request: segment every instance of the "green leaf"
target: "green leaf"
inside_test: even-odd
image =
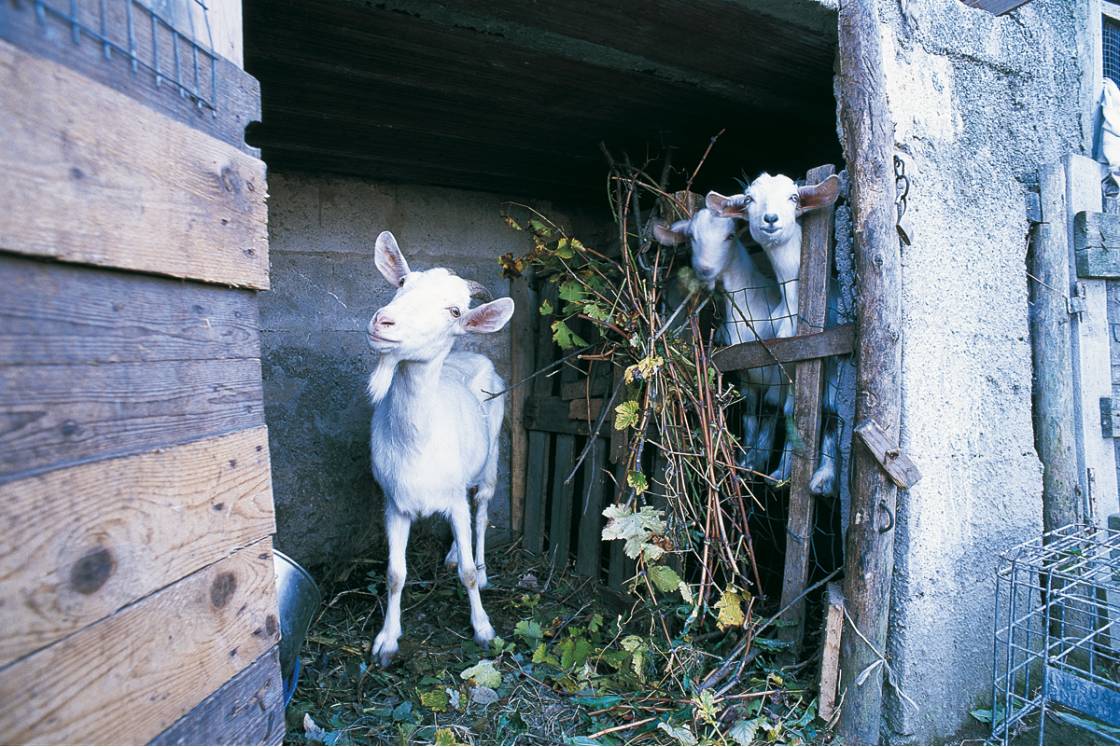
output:
[[[611,319],[611,315],[610,310],[602,306],[595,302],[588,302],[583,304],[582,309],[582,313],[595,321],[606,322]]]
[[[501,675],[494,666],[492,661],[484,659],[474,666],[462,671],[459,676],[464,680],[473,681],[475,684],[492,688],[498,688],[501,684]]]
[[[558,295],[561,300],[575,303],[584,301],[585,293],[582,285],[572,280],[568,280],[560,284],[558,291]]]
[[[649,568],[647,572],[652,583],[661,592],[666,593],[678,590],[681,580],[676,572],[671,567],[660,565],[656,565]]]
[[[621,431],[632,427],[636,427],[639,423],[640,415],[639,410],[640,406],[637,401],[631,400],[622,403],[615,408],[615,414],[614,429]]]
[[[662,722],[658,724],[658,728],[666,733],[680,744],[689,746],[690,747],[697,744],[697,740],[689,729],[684,726],[677,727],[667,722]]]
[[[588,631],[592,633],[597,633],[602,627],[604,622],[604,618],[602,614],[597,612],[592,617],[588,625]]]
[[[560,666],[559,661],[552,655],[548,653],[548,649],[544,643],[539,643],[533,653],[532,660],[533,664],[547,664],[558,667]]]
[[[394,721],[407,721],[411,719],[413,704],[409,699],[401,703],[393,710],[392,717]]]
[[[734,723],[728,734],[733,741],[741,747],[746,747],[753,744],[760,726],[760,719],[755,719],[749,720],[739,720]]]
[[[560,662],[562,668],[569,670],[583,665],[591,653],[593,648],[589,641],[583,638],[567,638],[561,643],[560,648],[561,657]]]
[[[971,711],[970,710],[970,715],[980,723],[988,724],[992,723],[992,709],[976,709]]]
[[[435,731],[434,745],[449,746],[458,744],[453,731],[448,728],[440,728]]]
[[[649,560],[655,560],[665,551],[648,541],[654,536],[664,534],[665,524],[662,518],[663,512],[646,505],[637,512],[633,512],[623,506],[613,505],[607,507],[602,514],[609,520],[602,532],[602,540],[625,540],[624,553],[633,560],[643,553]]]
[[[425,691],[420,694],[420,701],[422,706],[434,712],[443,712],[448,710],[449,700],[449,695],[443,687],[438,687],[431,690]]]
[[[535,647],[543,638],[543,632],[539,623],[534,620],[521,620],[516,625],[514,629],[514,634],[524,639],[528,645]]]
[[[627,474],[627,485],[635,490],[636,495],[641,495],[648,490],[649,486],[647,477],[640,471],[629,471]]]
[[[564,320],[556,320],[551,325],[554,341],[559,345],[562,350],[569,350],[576,347],[583,347],[588,344],[585,340],[571,330]]]
[[[542,316],[548,316],[552,315],[554,310],[549,300],[545,298],[540,305],[539,310],[539,314]]]
[[[719,710],[715,698],[711,690],[706,689],[701,691],[698,697],[693,700],[697,717],[712,726],[716,726]]]
[[[536,233],[547,238],[552,236],[553,232],[551,228],[539,220],[534,218],[528,221],[530,228]]]

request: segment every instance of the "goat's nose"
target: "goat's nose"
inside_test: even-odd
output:
[[[370,323],[370,331],[374,331],[378,328],[383,328],[395,326],[395,321],[381,310],[379,310],[374,315]]]
[[[768,213],[764,215],[764,221],[770,224],[774,224],[779,220],[779,216],[775,213]]]

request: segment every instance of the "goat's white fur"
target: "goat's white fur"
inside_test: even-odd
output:
[[[469,309],[473,284],[442,268],[411,272],[392,234],[386,230],[377,237],[374,261],[384,277],[398,289],[392,301],[375,313],[368,327],[369,346],[380,356],[367,386],[374,408],[371,426],[371,458],[373,475],[385,494],[386,532],[389,546],[388,595],[384,625],[372,644],[371,653],[385,667],[397,652],[401,628],[401,596],[406,576],[405,552],[412,520],[437,513],[451,522],[459,576],[468,593],[475,640],[484,646],[495,636],[478,591],[486,585],[484,551],[488,504],[495,490],[498,458],[498,440],[503,418],[503,399],[490,396],[506,388],[490,361],[482,355],[451,351],[455,338],[467,332],[496,332],[507,323],[515,308],[511,299],[503,298]],[[475,502],[475,535],[472,552],[470,498],[473,491]]]
[[[708,207],[724,218],[742,218],[747,220],[751,236],[763,249],[771,263],[782,295],[780,315],[790,321],[778,329],[777,337],[793,336],[797,332],[799,303],[798,288],[802,241],[802,227],[799,219],[805,212],[833,204],[839,195],[839,179],[833,174],[818,184],[799,187],[789,176],[763,174],[752,182],[744,193],[729,198],[711,191],[705,200]],[[815,494],[835,494],[836,472],[838,440],[836,410],[834,391],[839,372],[838,365],[826,366],[825,429],[821,452],[821,461],[810,482],[810,490]],[[769,476],[774,481],[788,480],[791,472],[793,434],[787,431],[787,445],[778,468]],[[783,409],[788,428],[792,428],[793,388],[786,385],[783,400]]]
[[[675,222],[670,226],[655,223],[654,234],[660,243],[670,245],[691,241],[691,264],[698,278],[711,290],[718,285],[723,291],[723,317],[720,331],[722,340],[728,345],[791,335],[787,328],[793,321],[779,312],[784,300],[776,282],[760,271],[737,234],[735,218],[721,216],[710,208],[700,208],[688,219]],[[741,379],[740,388],[744,398],[743,449],[742,467],[757,471],[765,464],[773,446],[777,417],[774,412],[784,398],[785,378],[780,368],[775,365],[747,370]],[[762,404],[770,410],[764,415]]]

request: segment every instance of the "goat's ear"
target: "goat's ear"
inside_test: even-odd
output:
[[[728,197],[714,191],[710,191],[705,198],[705,204],[708,209],[721,217],[728,218],[744,218],[746,209],[746,201],[743,195],[739,195]]]
[[[386,280],[395,287],[399,287],[410,271],[408,264],[400,250],[395,238],[390,231],[384,231],[376,238],[375,253],[375,265]]]
[[[660,222],[654,224],[653,229],[654,236],[659,243],[666,246],[674,246],[685,242],[688,237],[688,233],[689,221],[685,220],[674,222],[671,226]]]
[[[513,315],[515,306],[511,298],[503,297],[469,310],[463,315],[461,322],[462,327],[465,332],[482,333],[490,333],[498,331],[504,327]]]
[[[839,195],[840,182],[838,176],[833,174],[816,185],[807,185],[799,188],[799,211],[803,212],[831,205],[836,201]]]

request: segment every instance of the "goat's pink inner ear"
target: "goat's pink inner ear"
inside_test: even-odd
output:
[[[462,324],[465,331],[477,333],[488,333],[495,332],[503,328],[512,316],[514,309],[514,302],[508,298],[500,298],[472,309],[465,313],[462,318]]]
[[[682,232],[674,231],[671,227],[661,223],[655,223],[653,229],[654,236],[659,243],[666,246],[674,246],[682,243],[686,240],[686,236]]]
[[[833,204],[839,196],[839,178],[835,174],[828,177],[817,185],[806,186],[799,188],[800,210],[809,210],[827,206]]]
[[[742,199],[735,199],[720,194],[714,191],[710,191],[705,198],[705,204],[707,208],[721,217],[743,217],[745,209]]]
[[[400,250],[393,234],[388,231],[383,231],[377,238],[375,248],[375,265],[386,280],[395,287],[399,287],[404,277],[408,275],[410,271],[408,264]]]

